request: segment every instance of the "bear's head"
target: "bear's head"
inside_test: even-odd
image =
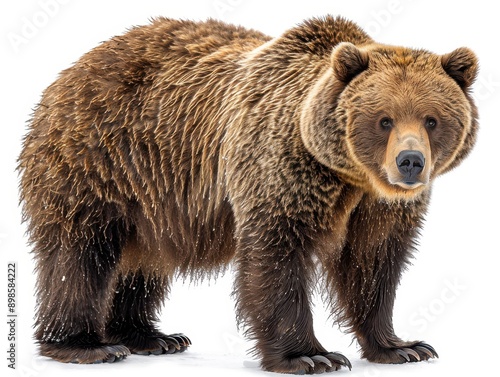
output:
[[[319,161],[332,169],[351,183],[365,188],[386,199],[413,199],[426,190],[434,178],[456,166],[470,151],[475,141],[477,129],[477,110],[468,91],[476,76],[478,67],[476,56],[468,48],[460,48],[444,55],[437,55],[426,51],[375,44],[359,47],[344,41],[333,50],[329,67],[313,87],[303,105],[300,124],[302,138],[306,147]]]

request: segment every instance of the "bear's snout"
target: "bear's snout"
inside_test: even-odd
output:
[[[420,121],[402,121],[395,123],[396,125],[391,131],[385,149],[385,156],[382,166],[382,170],[385,175],[385,179],[392,187],[397,186],[395,191],[388,190],[392,194],[401,194],[400,188],[404,189],[404,193],[405,197],[412,197],[419,194],[430,181],[433,168],[433,163],[429,135]]]
[[[425,164],[425,159],[422,153],[418,151],[410,150],[402,150],[396,158],[396,163],[399,171],[404,178],[404,183],[408,185],[413,185],[417,183],[417,178],[419,174],[423,171]]]

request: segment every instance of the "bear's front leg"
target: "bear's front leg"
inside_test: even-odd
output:
[[[396,291],[401,275],[411,255],[421,222],[420,213],[424,212],[417,207],[414,211],[409,207],[399,208],[398,204],[373,201],[365,198],[351,217],[350,226],[344,247],[340,254],[324,262],[329,285],[332,290],[331,297],[336,297],[336,302],[332,303],[335,315],[354,332],[361,347],[363,357],[373,362],[384,363],[401,363],[427,360],[438,356],[433,347],[421,341],[404,341],[395,335],[392,317]],[[426,204],[415,202],[415,206]]]
[[[373,278],[372,283],[377,291],[372,293],[372,298],[365,303],[365,307],[357,313],[363,313],[363,317],[354,315],[353,327],[362,351],[362,357],[372,362],[397,364],[427,360],[439,356],[433,347],[423,341],[405,341],[396,336],[393,327],[393,308],[399,272],[398,267],[392,266],[389,259],[378,275]],[[394,254],[391,259],[398,260]],[[361,288],[360,298],[363,294],[363,288]],[[365,286],[365,291],[372,289]]]
[[[264,370],[283,373],[308,374],[337,370],[344,366],[351,367],[350,362],[341,354],[328,352],[321,345],[314,335],[312,315],[310,308],[310,286],[315,267],[311,259],[310,241],[307,237],[307,229],[287,218],[280,218],[266,219],[267,225],[245,224],[238,237],[237,273],[236,288],[238,311],[238,320],[248,327],[247,334],[256,341],[255,349],[262,359],[261,364]]]

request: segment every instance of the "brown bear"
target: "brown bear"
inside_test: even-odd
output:
[[[183,334],[165,335],[157,329],[157,315],[173,278],[180,276],[196,278],[216,275],[232,262],[236,268],[235,289],[238,320],[254,343],[264,370],[285,373],[318,373],[352,366],[346,358],[323,347],[314,335],[310,296],[318,279],[332,313],[356,336],[365,359],[382,363],[413,362],[438,357],[432,346],[420,341],[403,341],[393,333],[392,312],[397,284],[414,250],[435,177],[457,166],[472,148],[477,134],[477,111],[469,92],[477,72],[477,58],[467,47],[444,55],[375,43],[356,23],[328,16],[309,20],[272,39],[258,32],[212,20],[196,22],[160,18],[101,44],[85,55],[46,90],[35,112],[19,159],[21,198],[36,261],[38,278],[36,337],[42,354],[63,362],[90,363],[119,361],[130,354],[182,353],[191,343]]]

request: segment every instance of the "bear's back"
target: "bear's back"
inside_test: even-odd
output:
[[[134,28],[125,34],[106,41],[81,57],[72,67],[63,71],[55,82],[47,88],[35,111],[20,159],[20,167],[27,170],[26,179],[38,178],[40,187],[60,186],[58,191],[92,191],[98,195],[112,200],[136,197],[144,183],[159,192],[168,192],[173,181],[154,172],[162,170],[182,175],[174,180],[189,180],[188,171],[199,166],[199,162],[187,160],[203,154],[201,150],[215,137],[216,128],[213,121],[217,106],[212,106],[211,101],[218,102],[225,80],[216,79],[237,68],[237,61],[242,52],[250,50],[270,39],[261,33],[211,20],[204,22],[181,21],[159,18],[148,25]],[[166,169],[165,163],[176,165]]]

